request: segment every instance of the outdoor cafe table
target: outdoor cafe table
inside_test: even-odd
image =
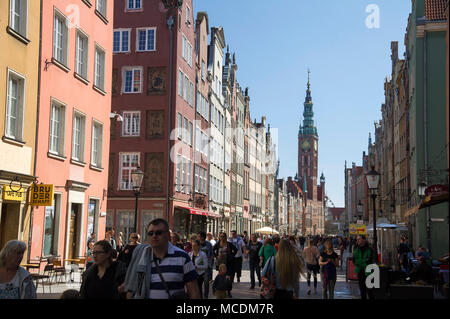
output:
[[[27,269],[28,272],[31,269],[38,269],[40,268],[40,264],[36,263],[24,263],[26,264],[21,264],[21,266]]]

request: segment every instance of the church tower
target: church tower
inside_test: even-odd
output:
[[[310,199],[317,200],[318,152],[318,138],[317,129],[314,125],[313,114],[313,105],[310,87],[310,72],[308,69],[308,79],[306,95],[304,104],[303,121],[303,125],[300,123],[298,138],[298,169],[299,185],[305,185],[303,190],[307,192],[307,197]]]

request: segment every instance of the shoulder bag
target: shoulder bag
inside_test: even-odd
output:
[[[185,291],[179,292],[177,292],[173,294],[171,294],[168,288],[167,284],[164,279],[160,271],[159,265],[157,261],[155,259],[154,263],[155,262],[156,269],[162,282],[167,293],[169,297],[169,299],[188,299],[188,296],[186,292]]]

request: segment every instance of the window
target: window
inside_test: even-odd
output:
[[[186,143],[188,143],[188,138],[189,138],[188,136],[189,122],[187,118],[184,118],[183,136],[183,141]]]
[[[123,238],[127,239],[130,237],[131,233],[136,232],[134,227],[135,223],[134,221],[135,217],[135,212],[133,211],[119,211],[118,214],[118,222],[117,231],[122,233],[124,237]]]
[[[205,63],[202,59],[201,66],[201,78],[204,82],[205,81],[205,77],[206,67]]]
[[[175,183],[177,193],[178,192],[180,192],[181,188],[181,167],[179,167],[183,164],[182,159],[180,155],[177,155],[176,170],[176,183]]]
[[[201,151],[200,147],[201,149],[201,132],[199,128],[197,126],[196,128],[196,134],[195,138],[196,142],[195,143],[195,147],[196,151],[200,152]]]
[[[179,112],[177,115],[177,121],[178,125],[176,126],[178,126],[177,135],[178,139],[180,139],[181,141],[183,134],[182,136],[183,122],[183,118],[181,114]]]
[[[87,79],[88,61],[88,37],[79,30],[77,31],[76,48],[76,73],[85,79]]]
[[[57,194],[54,194],[53,206],[45,206],[45,214],[43,242],[42,256],[49,256],[57,253],[58,239],[58,231],[60,204],[61,199],[61,195]]]
[[[114,30],[113,47],[113,52],[116,53],[125,52],[129,52],[130,50],[130,40],[129,42],[130,35],[130,31],[129,29],[127,30]]]
[[[193,141],[193,126],[192,122],[189,122],[189,145],[193,146],[192,145]]]
[[[106,18],[107,14],[106,15],[107,9],[107,0],[97,0],[96,3],[96,9],[102,16]]]
[[[127,10],[136,10],[141,9],[141,0],[127,0]]]
[[[192,67],[192,46],[188,41],[187,43],[187,59],[188,65]]]
[[[182,57],[185,61],[187,59],[186,57],[187,55],[186,50],[186,46],[187,40],[185,36],[183,34],[182,41]]]
[[[6,119],[6,129],[5,136],[17,140],[23,140],[23,129],[24,109],[25,87],[25,79],[12,71],[8,69],[8,87],[7,96]]]
[[[10,21],[9,26],[15,31],[25,37],[26,37],[27,33],[27,22],[28,0],[10,0]]]
[[[191,23],[191,9],[188,7],[186,7],[186,22],[189,26]]]
[[[180,70],[179,69],[178,86],[178,95],[182,97],[183,97],[183,83],[184,75],[182,71]]]
[[[199,180],[200,182],[199,175],[199,167],[195,165],[194,170],[194,190],[195,192],[199,192],[200,187],[199,186]]]
[[[100,47],[96,46],[95,51],[95,86],[103,91],[105,90],[104,84],[105,80],[105,53]]]
[[[92,138],[92,147],[91,164],[96,167],[101,167],[102,153],[102,147],[103,127],[100,123],[96,122],[95,121],[93,125]]]
[[[72,159],[82,162],[84,161],[84,157],[85,123],[85,116],[79,113],[75,112],[74,115],[73,123],[72,146]]]
[[[122,136],[139,136],[140,134],[140,114],[139,110],[134,112],[123,112],[123,119],[124,119],[122,123]]]
[[[186,171],[187,177],[186,175],[186,180],[185,184],[187,184],[185,188],[185,192],[188,194],[190,194],[191,190],[191,161],[188,159],[186,159],[185,162],[186,167]]]
[[[143,29],[137,29],[137,50],[138,52],[147,51],[155,51],[156,32],[156,28],[147,28]]]
[[[193,106],[193,100],[194,90],[194,86],[192,82],[190,82],[189,85],[190,85],[189,96],[189,105],[192,106]]]
[[[123,93],[141,93],[142,91],[142,67],[129,67],[127,68],[123,68],[122,77],[123,88],[122,89]]]
[[[53,46],[53,58],[67,67],[68,53],[68,30],[67,21],[65,17],[61,14],[55,10],[54,23]]]
[[[87,235],[88,236],[94,232],[97,233],[97,224],[98,214],[99,204],[99,200],[95,199],[90,199],[89,201],[88,214]]]
[[[188,100],[189,88],[189,80],[187,76],[185,74],[184,85],[184,90],[183,95],[184,99],[187,103]]]
[[[49,151],[52,153],[63,156],[64,154],[64,144],[65,122],[65,106],[56,101],[52,101],[51,119],[50,128],[50,144]]]
[[[132,171],[136,169],[139,165],[139,153],[121,153],[120,156],[120,190],[133,190],[132,186],[131,175]]]

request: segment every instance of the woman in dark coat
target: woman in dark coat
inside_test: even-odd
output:
[[[216,259],[216,269],[219,269],[220,264],[225,264],[227,268],[227,272],[226,277],[230,280],[233,270],[233,257],[237,254],[237,249],[235,245],[227,241],[227,234],[223,232],[219,236],[219,241],[214,245],[213,249],[214,255]],[[228,291],[228,297],[232,298],[231,297],[232,284]]]

